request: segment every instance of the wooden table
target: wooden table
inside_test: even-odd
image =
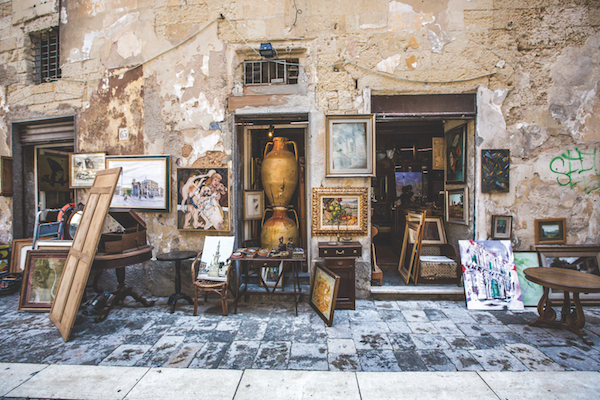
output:
[[[176,270],[175,283],[175,293],[170,296],[167,304],[171,306],[171,313],[174,313],[177,301],[180,299],[188,300],[189,304],[195,304],[191,298],[191,297],[181,292],[181,261],[189,259],[194,258],[198,253],[194,251],[173,251],[167,253],[161,254],[157,256],[157,260],[162,261],[174,261]]]
[[[294,292],[295,306],[296,317],[298,314],[298,303],[302,294],[298,277],[298,268],[297,264],[305,261],[305,257],[299,258],[260,257],[254,257],[252,258],[246,258],[232,259],[232,261],[240,261],[243,273],[236,273],[235,297],[234,306],[234,313],[237,313],[237,307],[240,297],[244,294],[244,301],[247,301],[247,295],[249,268],[249,264],[254,264],[253,268],[257,269],[259,279],[268,294],[274,294],[276,289],[281,281],[281,291],[277,293],[285,293],[283,282],[286,265],[292,264],[292,276]],[[268,267],[267,263],[280,263],[283,262],[281,270],[279,275],[271,290],[265,283],[262,277],[262,268]],[[243,292],[240,288],[240,275],[244,275],[244,281]]]
[[[579,298],[579,293],[600,293],[600,276],[573,270],[559,268],[545,267],[539,267],[535,268],[528,268],[523,271],[526,278],[532,282],[539,284],[543,286],[543,294],[538,304],[537,308],[539,315],[538,319],[530,323],[531,326],[539,326],[544,325],[566,329],[576,334],[582,339],[585,344],[593,345],[593,343],[586,339],[583,329],[585,323],[585,319],[580,299]],[[549,289],[561,290],[564,291],[564,298],[560,321],[556,320],[557,315],[553,309],[549,296]],[[574,311],[572,308],[569,292],[573,292]]]
[[[145,307],[152,307],[156,302],[146,300],[145,298],[134,292],[132,288],[125,285],[125,267],[150,260],[153,246],[149,245],[145,245],[137,248],[129,249],[121,253],[110,254],[102,253],[96,253],[93,261],[92,268],[95,272],[93,283],[94,290],[98,293],[103,292],[98,285],[99,279],[102,271],[106,269],[115,269],[118,285],[116,291],[112,292],[113,296],[98,312],[94,322],[101,322],[105,320],[112,309],[116,304],[122,303],[127,296],[131,296]]]

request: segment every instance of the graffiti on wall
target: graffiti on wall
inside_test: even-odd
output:
[[[558,175],[557,180],[558,184],[562,186],[568,186],[572,189],[579,185],[588,194],[596,190],[600,189],[600,169],[598,166],[598,153],[597,148],[587,152],[577,149],[572,150],[568,150],[559,156],[553,158],[550,163],[550,170]]]

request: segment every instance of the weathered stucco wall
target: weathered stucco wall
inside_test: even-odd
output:
[[[234,190],[241,179],[235,155],[234,116],[248,114],[308,113],[309,121],[307,144],[309,187],[370,187],[369,179],[325,178],[325,115],[369,112],[369,94],[399,94],[478,93],[478,116],[469,123],[471,137],[468,179],[474,212],[468,227],[451,227],[463,235],[483,239],[489,237],[492,214],[508,214],[514,217],[513,244],[523,250],[533,243],[533,221],[537,218],[566,217],[569,243],[598,243],[600,234],[600,159],[599,80],[600,6],[590,1],[542,0],[527,2],[512,0],[363,1],[279,0],[258,1],[148,0],[63,0],[60,12],[62,80],[33,86],[30,33],[41,31],[59,23],[58,0],[20,1],[0,0],[0,155],[11,155],[10,123],[72,114],[77,116],[77,151],[105,151],[109,154],[169,154],[172,160],[172,210],[168,213],[140,213],[147,224],[149,239],[157,254],[175,249],[201,249],[204,235],[196,232],[181,232],[176,230],[176,167],[203,166],[229,166],[233,171]],[[293,89],[280,87],[242,88],[242,64],[262,42],[271,42],[278,49],[297,50],[302,65],[299,85]],[[511,150],[511,186],[508,194],[480,194],[480,149],[506,148]],[[149,261],[134,280],[153,293],[169,294],[173,268]],[[358,237],[365,250],[357,268],[359,297],[364,297],[368,290],[370,236]],[[11,239],[10,198],[0,198],[0,242]],[[117,138],[120,127],[129,129],[129,140],[121,141]],[[310,244],[314,258],[319,237],[311,237]],[[86,191],[78,189],[78,198],[85,202]]]

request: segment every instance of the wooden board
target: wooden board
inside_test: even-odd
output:
[[[49,317],[59,330],[64,340],[68,341],[82,298],[100,238],[101,232],[121,171],[121,167],[98,171],[93,185],[89,192],[87,203],[84,209],[81,221],[73,240],[73,244],[67,257],[56,297],[52,306]]]

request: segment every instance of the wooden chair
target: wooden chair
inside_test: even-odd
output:
[[[194,307],[193,316],[197,316],[198,298],[203,294],[205,303],[209,294],[216,294],[220,296],[222,305],[222,312],[224,316],[228,315],[227,295],[228,295],[229,280],[231,275],[231,265],[228,269],[227,274],[227,279],[223,281],[204,279],[198,279],[198,272],[196,268],[197,263],[199,267],[202,254],[200,251],[195,258],[191,265],[192,282],[193,282],[195,292],[194,295]]]

